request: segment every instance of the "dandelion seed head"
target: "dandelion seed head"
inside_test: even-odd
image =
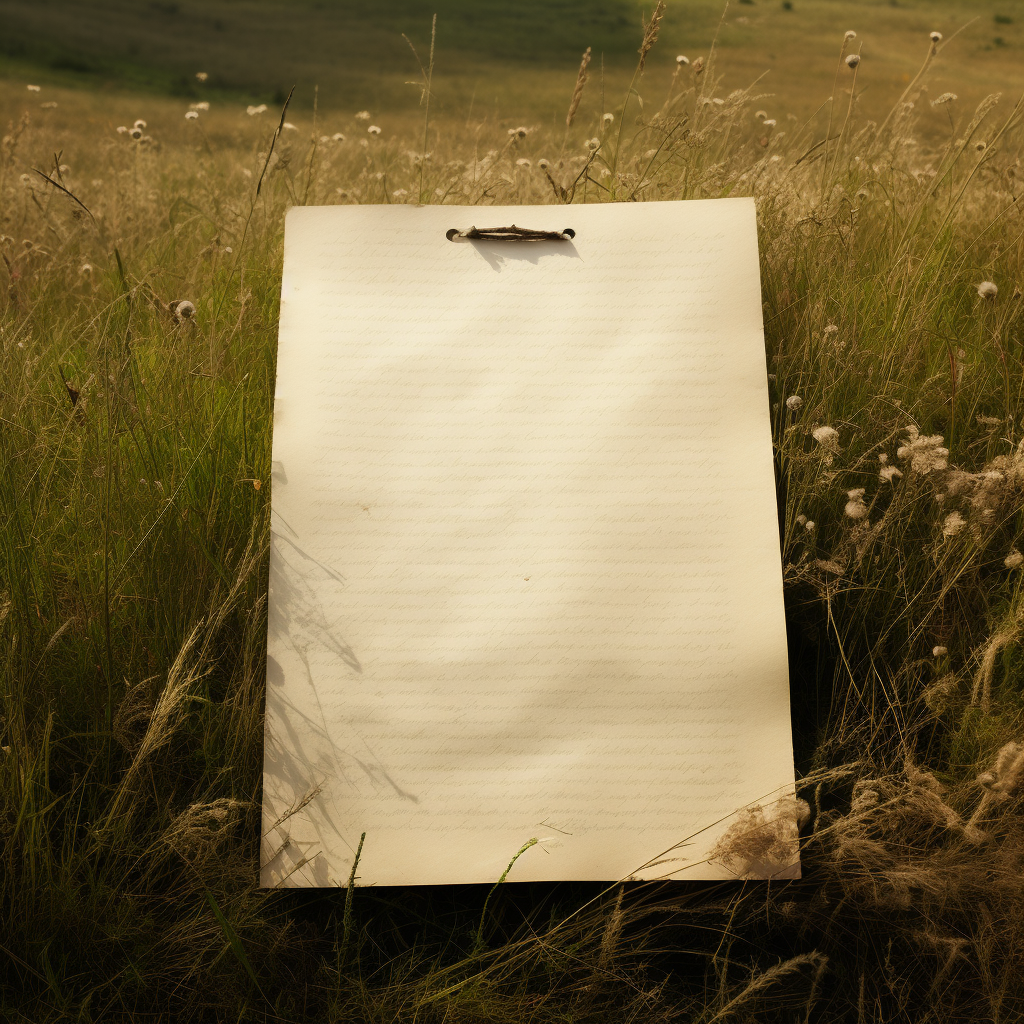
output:
[[[923,475],[944,470],[948,467],[948,448],[942,447],[943,435],[924,436],[920,434],[916,426],[911,425],[905,429],[908,436],[907,443],[897,450],[897,456],[903,461],[909,460],[912,471]]]
[[[998,293],[998,287],[993,281],[984,281],[975,286],[979,297],[987,299],[994,299]]]
[[[1018,549],[1014,547],[1010,551],[1004,560],[1004,566],[1009,569],[1014,569],[1020,566],[1024,560],[1024,555]]]
[[[816,427],[812,432],[812,436],[816,442],[824,448],[830,450],[836,450],[838,447],[838,440],[839,436],[838,432],[834,427],[827,425]]]
[[[931,101],[931,106],[935,107],[947,104],[956,101],[958,98],[957,94],[950,92],[944,92],[935,99]]]
[[[798,412],[804,403],[802,397],[794,394],[788,397],[785,403],[788,410],[793,413]]]
[[[943,523],[943,537],[953,537],[960,533],[966,525],[966,521],[958,511],[954,511],[946,516]]]
[[[867,514],[868,510],[866,505],[863,500],[865,488],[852,488],[846,492],[848,500],[845,506],[844,511],[845,515],[854,520],[864,518]]]
[[[848,67],[855,70],[861,61],[861,56],[858,54],[851,54],[846,57],[845,62]]]

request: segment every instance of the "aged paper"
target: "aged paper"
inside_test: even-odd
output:
[[[509,880],[729,877],[707,854],[740,807],[794,790],[786,641],[753,200],[495,208],[385,206],[294,208],[287,217],[274,427],[262,884],[308,886],[346,884],[361,833],[367,833],[357,874],[361,885],[494,882],[525,842],[538,840],[516,863]],[[511,225],[577,232],[565,242],[448,241],[446,229]],[[796,860],[769,873],[798,874]]]

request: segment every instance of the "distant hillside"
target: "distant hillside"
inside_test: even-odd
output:
[[[294,83],[298,102],[309,105],[316,84],[321,106],[372,106],[376,109],[416,106],[417,93],[406,84],[420,72],[403,32],[427,61],[432,14],[437,13],[437,109],[461,110],[469,103],[554,117],[565,108],[582,50],[593,47],[591,97],[604,71],[610,100],[626,82],[652,0],[394,0],[378,4],[360,0],[0,0],[0,77],[104,89],[148,90],[187,97],[199,96],[196,71],[209,73],[201,94],[278,102]],[[951,88],[969,103],[992,91],[1024,88],[1024,7],[1016,0],[790,0],[711,0],[670,0],[644,87],[651,96],[663,89],[677,53],[705,54],[716,35],[726,90],[758,80],[784,111],[804,116],[818,107],[833,89],[836,56],[844,30],[855,29],[865,59],[857,89],[872,112],[887,109],[923,60],[932,29],[948,37],[963,29],[936,69],[935,87]]]

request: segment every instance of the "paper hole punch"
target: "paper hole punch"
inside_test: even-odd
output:
[[[480,229],[474,226],[463,230],[452,228],[445,233],[448,241],[471,240],[530,241],[569,241],[575,237],[575,231],[571,228],[566,228],[561,231],[539,230],[519,227],[514,224],[508,227]]]

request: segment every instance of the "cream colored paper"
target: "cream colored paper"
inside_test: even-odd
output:
[[[525,842],[539,840],[516,863],[509,880],[729,877],[729,869],[705,859],[737,808],[794,790],[786,643],[753,200],[735,200],[556,207],[467,208],[398,206],[294,208],[287,217],[274,428],[262,881],[267,886],[345,885],[361,833],[367,833],[358,871],[360,885],[494,882]],[[576,230],[573,242],[450,242],[445,229],[509,225]],[[794,862],[769,866],[772,875],[799,873]]]

